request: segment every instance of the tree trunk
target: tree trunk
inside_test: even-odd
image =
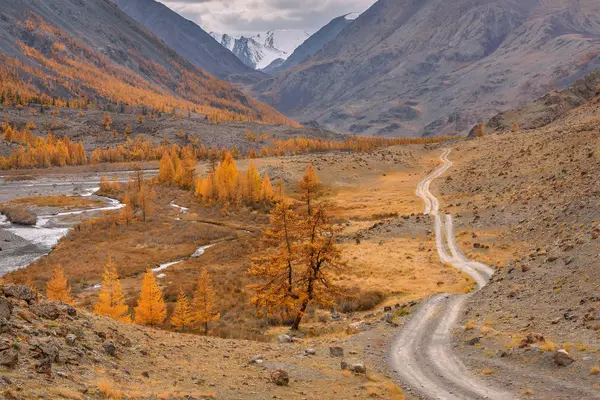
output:
[[[290,329],[294,331],[300,330],[299,329],[300,323],[303,317],[309,303],[309,300],[305,300],[302,304],[300,309],[295,319],[291,328]]]
[[[313,215],[311,204],[311,195],[310,190],[307,190],[307,199],[308,215],[311,216]]]
[[[205,335],[209,334],[208,333],[208,321],[205,321],[204,325],[205,325],[204,327]]]

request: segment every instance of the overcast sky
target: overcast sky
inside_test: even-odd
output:
[[[312,34],[334,18],[352,12],[363,12],[373,4],[376,0],[158,0],[185,17],[197,23],[205,30],[209,32],[213,31],[235,35],[263,32],[272,29],[302,29]]]

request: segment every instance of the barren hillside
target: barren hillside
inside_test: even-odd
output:
[[[499,112],[539,97],[552,88],[566,86],[598,65],[600,5],[594,1],[558,0],[554,1],[444,0],[412,1],[380,0],[320,51],[304,63],[255,86],[254,90],[262,99],[287,115],[302,121],[314,120],[331,129],[357,134],[407,136],[467,133],[474,123],[482,122]]]

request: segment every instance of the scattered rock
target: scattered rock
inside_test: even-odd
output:
[[[573,363],[575,360],[566,350],[562,349],[561,349],[557,351],[556,351],[553,358],[555,363],[559,366],[564,367],[569,365]]]
[[[59,308],[56,303],[42,303],[31,307],[31,311],[36,315],[41,318],[51,320],[55,320],[59,318],[61,314]]]
[[[255,355],[250,359],[249,364],[261,364],[264,360],[264,355]]]
[[[19,300],[23,300],[30,303],[36,299],[36,295],[29,287],[22,285],[4,285],[4,293],[6,297],[11,297],[15,298]]]
[[[76,344],[77,336],[73,334],[67,334],[65,338],[65,343],[70,346],[74,346]]]
[[[3,318],[9,321],[12,315],[13,305],[5,298],[0,298],[0,318]]]
[[[0,365],[11,369],[15,367],[17,364],[19,359],[19,355],[17,351],[13,349],[7,349],[0,352]]]
[[[309,349],[305,349],[304,353],[306,354],[304,355],[314,355],[316,354],[316,350],[311,348]]]
[[[287,372],[283,370],[279,369],[278,369],[271,372],[271,378],[272,382],[279,386],[287,386],[289,383],[289,376]]]
[[[342,347],[338,346],[332,346],[328,349],[330,350],[330,355],[334,357],[343,357],[344,355],[344,350]]]
[[[115,357],[116,355],[116,348],[115,344],[111,341],[109,340],[105,340],[102,345],[103,348],[106,353],[107,354],[112,357]]]
[[[351,364],[349,369],[353,372],[359,374],[366,374],[366,368],[363,362],[361,361]]]
[[[291,343],[293,340],[291,336],[284,334],[277,336],[278,343]]]
[[[141,375],[146,378],[149,378],[149,374],[148,371],[143,371]]]
[[[465,341],[465,345],[466,344],[470,346],[473,346],[480,343],[481,339],[480,337],[475,337],[467,341]]]

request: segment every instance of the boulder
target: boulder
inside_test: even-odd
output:
[[[255,355],[250,359],[249,364],[261,364],[264,360],[264,355]]]
[[[31,311],[36,315],[41,318],[51,320],[55,320],[59,318],[61,314],[61,311],[56,303],[42,303],[31,307]]]
[[[316,355],[316,350],[311,348],[307,349],[306,348],[304,352],[305,354],[306,355]]]
[[[4,318],[4,319],[8,320],[10,319],[12,315],[13,305],[5,298],[0,298],[0,318]]]
[[[25,301],[29,303],[33,302],[36,298],[36,294],[28,287],[23,285],[4,285],[4,293],[6,297],[10,297]]]
[[[47,359],[51,362],[55,362],[58,361],[59,355],[59,349],[54,343],[51,339],[40,340],[41,339],[30,342],[30,349],[33,358],[40,359]]]
[[[569,365],[572,364],[575,360],[566,350],[562,349],[559,349],[561,350],[556,351],[553,358],[555,363],[559,366],[564,367]]]
[[[14,349],[10,348],[11,349],[7,349],[0,352],[0,365],[11,369],[14,368],[18,364],[19,356],[18,352]]]
[[[343,357],[344,355],[344,350],[342,347],[338,346],[332,346],[328,349],[330,350],[330,355],[334,357]]]
[[[284,334],[280,335],[277,338],[278,343],[291,343],[293,340],[291,336]]]
[[[363,361],[353,360],[355,361],[351,361],[341,360],[340,365],[341,369],[350,371],[359,374],[366,374],[366,368]]]
[[[279,386],[287,386],[289,383],[289,376],[287,372],[283,370],[279,369],[278,369],[271,372],[271,378],[272,382]]]
[[[70,346],[74,346],[76,344],[77,336],[73,334],[67,334],[65,338],[65,343]]]
[[[110,356],[115,357],[116,355],[116,348],[115,344],[111,341],[109,340],[105,340],[102,345],[103,348],[106,354],[107,354]]]

